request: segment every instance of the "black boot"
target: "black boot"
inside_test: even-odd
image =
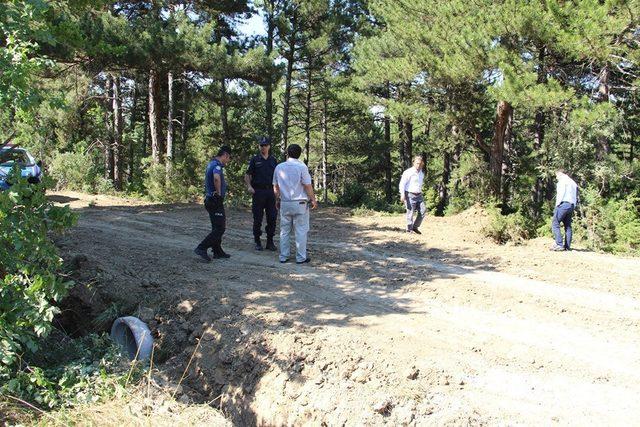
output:
[[[193,252],[206,262],[210,262],[212,260],[211,259],[207,253],[207,250],[199,247],[196,247]]]
[[[258,251],[262,251],[263,249],[261,242],[259,238],[256,238],[255,241],[255,250]]]
[[[218,251],[214,252],[213,257],[215,259],[226,259],[231,257],[232,256],[226,253],[221,249]]]
[[[216,259],[224,258],[228,258],[232,257],[229,254],[225,253],[221,246],[221,242],[217,242],[213,247],[213,258]]]
[[[267,241],[266,248],[267,249],[271,251],[276,251],[277,249],[273,241],[273,237],[268,237]]]

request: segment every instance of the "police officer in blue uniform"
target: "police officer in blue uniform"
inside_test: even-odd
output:
[[[277,213],[275,196],[272,183],[274,171],[277,165],[277,160],[270,154],[271,140],[266,137],[261,137],[259,143],[260,153],[251,158],[247,171],[244,178],[248,190],[252,195],[253,231],[255,245],[255,249],[259,251],[263,250],[260,237],[262,233],[261,229],[262,225],[263,214],[266,213],[266,226],[265,230],[267,236],[266,249],[273,251],[276,250],[273,239],[275,233]]]
[[[229,254],[225,253],[221,246],[222,237],[225,231],[226,223],[226,218],[224,206],[224,199],[226,192],[226,183],[224,177],[224,167],[228,164],[231,159],[231,149],[227,146],[222,146],[219,150],[217,156],[210,161],[206,169],[205,176],[205,199],[204,204],[210,218],[212,230],[198,246],[194,250],[195,254],[207,262],[212,261],[207,252],[210,247],[213,253],[213,258],[230,258]]]

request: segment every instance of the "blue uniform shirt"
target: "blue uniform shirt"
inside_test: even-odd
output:
[[[212,197],[215,191],[214,180],[214,174],[219,174],[221,181],[221,196],[224,197],[226,193],[226,184],[223,171],[224,166],[221,162],[214,158],[209,163],[206,169],[205,176],[205,196]]]
[[[276,159],[271,155],[265,160],[261,154],[257,154],[251,158],[246,174],[252,176],[251,185],[263,188],[271,188],[272,184],[274,171],[277,165]]]

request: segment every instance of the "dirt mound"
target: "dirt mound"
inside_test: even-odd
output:
[[[480,204],[475,204],[467,209],[454,215],[450,217],[452,223],[464,224],[471,228],[479,231],[488,225],[491,219],[489,214]]]

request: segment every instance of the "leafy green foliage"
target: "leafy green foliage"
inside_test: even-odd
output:
[[[519,212],[503,215],[499,208],[494,205],[490,207],[486,208],[489,214],[489,223],[482,230],[483,234],[488,237],[499,243],[504,243],[508,242],[519,243],[534,236],[535,234],[535,224],[531,219]]]
[[[201,193],[201,189],[192,184],[189,178],[188,169],[186,163],[175,164],[168,174],[164,165],[154,165],[145,160],[146,165],[144,179],[144,184],[149,198],[154,201],[167,202],[171,202],[192,201],[197,200]]]
[[[0,193],[0,367],[14,364],[25,351],[35,352],[39,347],[39,341],[51,331],[51,321],[58,310],[53,304],[65,296],[72,283],[64,280],[56,274],[62,263],[55,247],[48,236],[48,232],[58,232],[74,224],[75,218],[68,208],[55,207],[45,198],[45,184],[29,185],[26,180],[17,177],[17,170],[14,170],[11,180],[15,184],[8,190]]]
[[[578,223],[584,228],[587,245],[594,249],[616,252],[631,252],[640,253],[640,198],[636,195],[631,195],[619,200],[613,199],[605,200],[595,188],[589,188],[582,193],[583,206],[581,207],[582,215]]]
[[[0,367],[0,395],[7,394],[36,404],[41,407],[51,409],[95,402],[111,397],[128,382],[133,383],[139,379],[142,371],[141,366],[131,368],[121,355],[118,348],[106,334],[102,335],[92,334],[75,340],[65,339],[59,336],[47,341],[48,352],[44,360],[39,360],[39,366],[29,365],[23,369],[13,371],[6,367]]]
[[[56,187],[72,190],[94,193],[98,192],[105,193],[105,188],[91,155],[77,151],[76,152],[56,153],[49,166],[49,174],[56,182]]]

